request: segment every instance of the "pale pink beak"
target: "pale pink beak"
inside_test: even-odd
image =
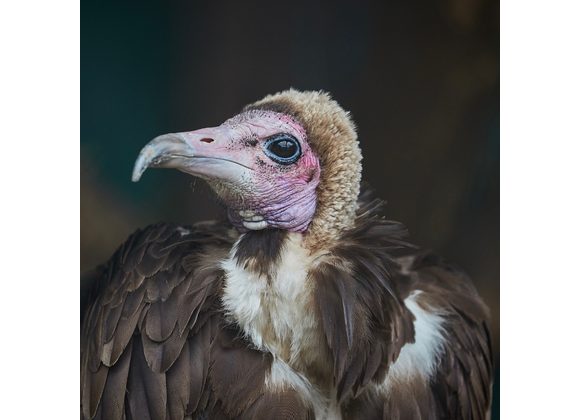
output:
[[[221,126],[187,132],[166,134],[155,138],[142,149],[135,163],[132,176],[132,181],[137,182],[147,168],[174,168],[192,175],[207,179],[216,179],[236,183],[248,178],[251,171],[250,164],[240,151],[233,147],[229,137],[229,129]]]

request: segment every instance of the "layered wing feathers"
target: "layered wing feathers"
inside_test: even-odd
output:
[[[181,418],[197,410],[207,376],[210,343],[217,330],[217,322],[210,322],[216,307],[222,279],[217,260],[224,257],[234,239],[230,233],[216,225],[211,227],[211,233],[194,228],[190,232],[176,226],[161,224],[136,232],[115,254],[102,272],[105,277],[96,281],[90,297],[82,333],[81,353],[82,367],[82,411],[85,418],[99,417],[109,419],[128,417],[139,419]],[[193,257],[197,257],[197,264],[190,263]],[[201,320],[199,313],[207,314]]]

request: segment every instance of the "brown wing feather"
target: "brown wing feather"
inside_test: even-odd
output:
[[[100,365],[96,372],[92,372],[85,369],[84,379],[81,391],[81,397],[82,411],[84,416],[90,418],[94,417],[101,399],[107,378],[109,367],[102,365]]]
[[[143,348],[139,335],[134,338],[127,391],[128,407],[133,418],[138,419],[160,419],[165,417],[167,400],[166,377],[164,373],[159,373],[152,371],[148,366],[143,352]]]
[[[183,349],[175,363],[166,373],[167,394],[168,398],[167,409],[168,419],[184,419],[189,400],[191,383],[190,368],[190,356],[189,343],[186,342]]]
[[[221,405],[225,413],[232,418],[237,417],[257,400],[263,392],[263,386],[266,375],[269,371],[273,357],[268,353],[264,353],[248,348],[247,343],[240,338],[238,330],[231,328],[223,327],[219,336],[212,342],[211,351],[212,374],[210,375],[211,387],[219,395],[227,395],[228,397]]]
[[[123,417],[125,400],[125,396],[127,385],[130,362],[131,360],[132,346],[128,345],[118,362],[110,368],[103,394],[99,412],[103,420],[112,419],[119,419]]]
[[[206,387],[210,363],[210,355],[209,351],[211,344],[211,333],[214,329],[211,322],[204,323],[204,327],[199,330],[197,334],[191,336],[189,340],[189,348],[188,361],[189,365],[187,374],[190,381],[188,385],[188,396],[186,408],[186,413],[191,414],[202,410],[207,404],[208,391],[206,393],[204,402],[204,392],[208,387]]]

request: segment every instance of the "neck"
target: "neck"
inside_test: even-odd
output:
[[[317,324],[312,307],[312,298],[313,286],[308,275],[315,257],[303,246],[303,234],[271,229],[260,231],[253,231],[243,234],[231,251],[230,256],[222,265],[226,275],[223,297],[224,308],[229,315],[231,321],[237,323],[256,347],[269,352],[289,364],[307,364],[314,356],[318,343],[314,343],[314,337],[317,337]]]
[[[289,234],[287,231],[276,229],[265,229],[261,230],[251,230],[242,235],[235,247],[233,255],[237,266],[241,267],[258,275],[267,275],[276,270],[276,266],[280,261],[282,251]]]

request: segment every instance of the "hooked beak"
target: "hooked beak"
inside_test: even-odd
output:
[[[132,181],[137,183],[147,168],[174,168],[186,173],[206,179],[216,179],[236,183],[240,183],[252,170],[244,160],[239,150],[234,150],[229,143],[222,127],[217,127],[182,133],[174,133],[158,136],[146,145],[141,151],[135,163],[132,175]]]

